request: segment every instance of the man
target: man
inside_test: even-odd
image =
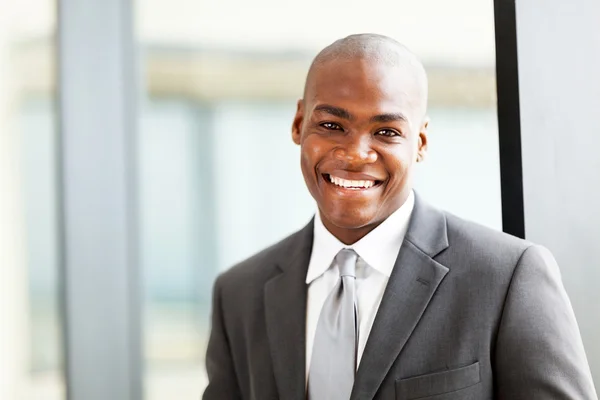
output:
[[[424,159],[427,148],[427,79],[422,65],[406,48],[386,36],[354,35],[337,41],[318,54],[309,70],[303,99],[299,101],[292,128],[292,140],[301,147],[301,168],[308,188],[320,210],[305,228],[232,268],[217,279],[214,289],[212,329],[206,360],[209,383],[203,399],[300,399],[397,399],[466,400],[597,399],[577,325],[555,261],[545,248],[486,228],[433,208],[412,191],[414,165]]]

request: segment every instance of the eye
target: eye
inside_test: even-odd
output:
[[[329,122],[326,122],[319,124],[326,129],[331,130],[342,130],[342,128],[338,125],[334,123]]]
[[[390,129],[382,129],[378,131],[377,130],[376,135],[379,135],[387,137],[401,136],[402,135],[398,132],[394,130]]]

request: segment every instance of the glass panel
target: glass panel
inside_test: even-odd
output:
[[[56,400],[65,398],[62,351],[62,334],[59,313],[58,295],[59,249],[57,158],[57,139],[55,101],[55,78],[54,39],[56,28],[55,2],[51,0],[21,0],[17,2],[3,2],[0,6],[0,154],[0,235],[2,276],[0,294],[2,325],[0,332],[0,350],[2,366],[0,370],[0,398],[10,400],[39,399]]]
[[[410,47],[424,62],[430,78],[430,151],[426,162],[419,167],[417,190],[432,203],[495,228],[501,228],[500,185],[495,104],[493,2],[476,0],[400,2],[376,0],[364,8],[364,2],[342,0],[308,1],[291,10],[288,3],[272,0],[211,2],[186,0],[163,1],[153,0],[137,3],[138,40],[143,50],[146,98],[141,115],[140,157],[141,247],[146,290],[145,325],[146,398],[151,400],[169,397],[197,397],[205,384],[203,359],[209,327],[210,288],[217,273],[305,225],[316,209],[304,185],[299,166],[299,149],[291,142],[290,127],[309,64],[320,48],[350,33],[375,32],[389,35]],[[275,182],[278,191],[268,189]]]

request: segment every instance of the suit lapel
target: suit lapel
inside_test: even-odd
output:
[[[268,339],[272,356],[275,378],[280,398],[303,400],[305,396],[305,331],[307,288],[305,281],[311,252],[313,237],[313,223],[312,221],[291,240],[290,244],[279,258],[278,265],[281,272],[268,281],[264,287],[264,298]]]
[[[440,283],[449,269],[432,259],[448,246],[445,216],[416,197],[416,201],[408,231],[400,251],[385,291],[363,354],[356,377],[351,399],[360,399],[373,398],[386,375],[403,348],[423,314]]]

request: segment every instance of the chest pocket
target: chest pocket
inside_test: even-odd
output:
[[[418,376],[395,381],[396,400],[410,400],[433,396],[461,390],[474,385],[480,382],[480,369],[479,362],[467,366],[456,369]]]

